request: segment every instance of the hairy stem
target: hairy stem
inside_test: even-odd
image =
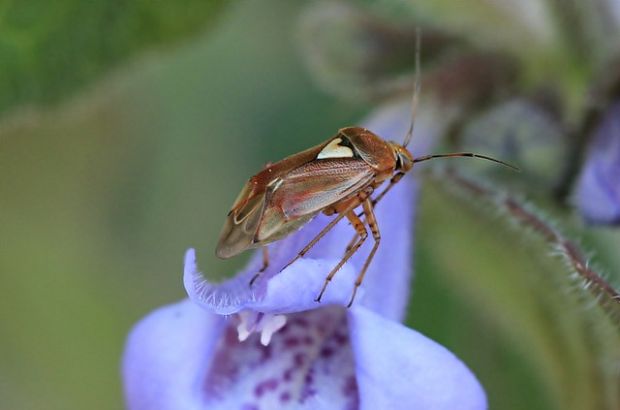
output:
[[[493,188],[459,174],[455,170],[450,169],[446,171],[436,171],[430,175],[441,182],[448,182],[470,195],[489,201],[498,207],[500,211],[504,212],[520,227],[529,229],[542,238],[552,250],[559,254],[569,267],[583,283],[583,287],[594,295],[598,303],[611,317],[616,323],[620,324],[620,293],[600,274],[590,267],[587,260],[577,245],[568,239],[554,226],[540,216],[538,211],[531,206],[526,204],[502,191]]]

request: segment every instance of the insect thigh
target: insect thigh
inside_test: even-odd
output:
[[[368,197],[363,203],[364,214],[366,215],[366,221],[371,231],[375,242],[355,282],[354,288],[349,302],[347,307],[351,306],[355,298],[357,290],[362,283],[367,270],[371,263],[380,244],[381,236],[373,209],[372,201]]]
[[[355,198],[359,198],[358,200],[354,200],[349,203],[345,209],[338,213],[338,215],[333,219],[290,261],[280,270],[283,270],[305,255],[318,241],[322,238],[342,219],[350,212],[354,210],[358,206],[359,206],[362,200],[362,199],[358,197],[362,196],[365,200],[370,194],[373,188],[367,187],[361,192],[357,194]]]
[[[357,233],[356,237],[359,238],[353,244],[345,253],[343,257],[335,267],[329,272],[324,281],[321,291],[315,300],[319,303],[329,283],[333,278],[338,270],[350,259],[353,254],[355,254],[367,238],[368,234],[363,222],[362,222],[352,209],[345,214],[353,226]]]

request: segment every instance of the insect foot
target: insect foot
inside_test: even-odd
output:
[[[262,272],[263,271],[259,271],[259,272],[255,274],[249,282],[249,287],[251,288],[256,280],[257,280]]]

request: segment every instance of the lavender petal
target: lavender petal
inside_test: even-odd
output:
[[[585,219],[591,223],[604,224],[620,224],[620,101],[609,108],[595,134],[576,186],[574,197],[577,207]]]
[[[356,373],[360,396],[361,409],[385,409],[482,410],[488,408],[484,391],[473,374],[461,361],[445,348],[413,330],[386,319],[363,307],[354,307],[349,313],[351,341],[356,359]]]

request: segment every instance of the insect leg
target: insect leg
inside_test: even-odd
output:
[[[359,236],[356,232],[349,243],[348,244],[345,249],[345,254],[353,247],[357,240],[358,240]]]
[[[398,172],[391,178],[388,186],[378,195],[372,200],[372,206],[374,207],[389,191],[396,183],[398,183],[405,174],[406,173],[400,172]]]
[[[373,210],[372,200],[366,199],[362,205],[366,216],[366,220],[375,241],[373,246],[355,282],[355,285],[349,302],[347,307],[351,306],[355,298],[357,290],[362,283],[366,272],[380,244],[381,237],[376,219]],[[389,189],[389,187],[385,190]]]
[[[370,191],[358,194],[358,197],[361,197],[359,201],[353,201],[345,210],[341,212],[312,239],[297,255],[280,270],[280,272],[302,257],[330,230],[342,219],[351,211],[357,207],[363,199],[367,198]]]
[[[315,300],[319,302],[329,283],[332,280],[336,273],[361,246],[367,238],[368,234],[364,224],[353,211],[349,211],[346,215],[349,220],[357,232],[356,238],[360,237],[347,251],[340,261],[329,273],[326,277],[322,288],[319,294]],[[368,202],[368,199],[364,200]]]
[[[398,172],[390,179],[389,184],[386,188],[373,199],[372,200],[372,206],[374,207],[389,191],[396,184],[400,181],[405,174],[406,173],[400,172]],[[361,212],[356,216],[360,217],[365,214],[363,213],[365,212]]]
[[[253,276],[249,283],[250,288],[256,280],[260,275],[262,273],[268,268],[269,264],[269,256],[268,247],[263,245],[262,249],[263,265],[259,271]]]
[[[268,268],[269,264],[269,253],[267,245],[262,247],[263,265],[259,272],[263,272]]]

